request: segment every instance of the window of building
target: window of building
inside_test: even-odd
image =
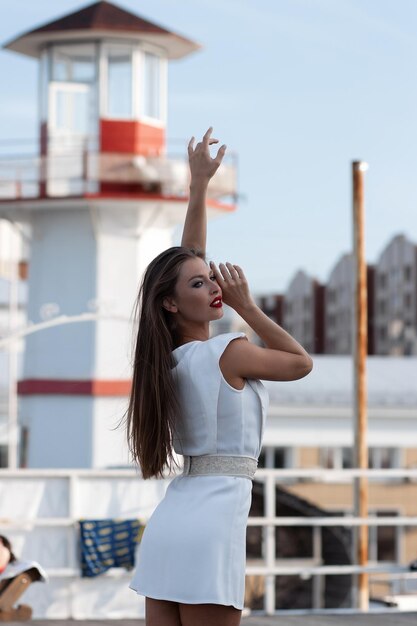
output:
[[[387,275],[384,273],[380,273],[379,276],[378,281],[379,279],[379,285],[381,288],[385,288],[386,287],[387,279]]]
[[[391,307],[393,311],[397,311],[401,308],[401,304],[402,300],[400,292],[398,288],[391,296]]]
[[[143,92],[144,104],[143,111],[145,116],[157,119],[161,118],[160,105],[160,58],[153,54],[146,52],[144,55],[144,77]]]
[[[320,465],[327,469],[348,469],[353,466],[352,457],[352,449],[349,447],[322,447],[320,450]]]
[[[379,338],[381,341],[385,341],[387,337],[387,329],[383,326],[378,329]]]
[[[412,304],[412,294],[410,293],[405,293],[404,296],[404,307],[407,309],[411,308]]]
[[[53,47],[52,80],[60,82],[91,83],[95,78],[96,71],[95,54],[95,48],[93,44],[78,45],[66,45]]]
[[[8,466],[8,450],[7,445],[0,445],[0,468],[7,468]]]
[[[320,450],[320,463],[322,467],[329,469],[348,469],[354,467],[355,462],[352,447],[336,447],[322,447]],[[400,458],[399,449],[392,447],[370,447],[368,451],[368,461],[370,469],[385,469],[396,468],[400,466]]]
[[[404,267],[404,280],[408,282],[409,281],[411,281],[412,277],[412,266],[408,265]]]
[[[284,447],[264,446],[260,454],[258,461],[258,467],[263,468],[268,468],[285,469],[293,466],[293,449],[289,447]]]
[[[107,115],[112,118],[131,119],[133,115],[132,96],[132,52],[130,48],[122,46],[113,46],[108,53],[107,92]]]
[[[395,468],[399,467],[399,452],[397,448],[389,447],[370,447],[368,453],[368,461],[370,469],[386,469]]]

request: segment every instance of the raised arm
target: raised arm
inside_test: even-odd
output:
[[[313,369],[313,359],[293,337],[261,311],[251,296],[247,281],[243,271],[239,266],[229,263],[217,265],[210,263],[211,268],[216,276],[216,280],[222,291],[223,301],[234,309],[247,323],[263,341],[267,347],[261,347],[244,340],[233,341],[227,348],[222,357],[220,364],[223,374],[228,382],[234,386],[239,387],[241,379],[258,378],[266,380],[285,381],[296,380],[304,377]]]
[[[194,147],[194,137],[191,138],[188,147],[189,164],[191,173],[189,202],[182,237],[181,245],[189,248],[193,248],[205,253],[206,249],[207,218],[206,213],[206,200],[208,184],[222,162],[226,149],[225,144],[220,147],[215,158],[211,158],[209,150],[209,146],[213,144],[218,143],[217,139],[211,138],[212,128],[211,126],[205,134],[202,140]]]

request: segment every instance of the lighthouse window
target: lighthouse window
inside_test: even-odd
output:
[[[153,118],[160,119],[160,60],[158,56],[150,53],[145,53],[144,58],[144,115]]]
[[[54,50],[53,59],[53,80],[65,82],[92,82],[95,77],[94,47],[90,45],[68,45],[58,47]]]
[[[132,118],[132,68],[131,55],[130,51],[122,50],[110,50],[108,57],[108,116],[115,118]]]

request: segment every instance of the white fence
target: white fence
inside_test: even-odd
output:
[[[18,555],[24,559],[39,561],[49,574],[49,584],[34,584],[26,593],[25,600],[34,607],[34,618],[116,619],[144,617],[144,600],[128,588],[131,573],[115,570],[93,579],[81,578],[78,551],[78,523],[79,519],[136,518],[146,521],[165,492],[169,479],[144,481],[132,470],[97,471],[89,470],[0,470],[0,533],[9,537]],[[394,478],[412,481],[417,480],[417,470],[281,470],[259,469],[255,478],[264,484],[264,517],[249,517],[249,526],[263,526],[263,562],[259,565],[248,563],[247,573],[265,577],[265,614],[275,614],[275,577],[281,575],[313,577],[313,600],[319,608],[322,575],[356,573],[362,569],[354,566],[323,566],[320,561],[321,528],[332,526],[354,527],[363,524],[371,526],[417,527],[417,517],[371,517],[364,519],[352,517],[276,517],[276,486],[283,480],[300,479],[318,482],[346,483],[347,479],[365,475],[383,481]],[[285,565],[275,559],[275,526],[291,526],[314,527],[313,537],[314,553],[312,560]],[[388,564],[363,568],[370,573],[384,573],[388,576],[412,577],[417,575],[406,571],[404,565]]]

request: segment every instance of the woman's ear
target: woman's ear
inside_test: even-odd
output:
[[[172,298],[164,298],[163,303],[163,308],[172,313],[177,313],[178,311],[178,309],[175,303]]]

